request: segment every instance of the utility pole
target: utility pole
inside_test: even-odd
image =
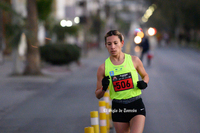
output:
[[[0,61],[2,64],[4,60],[3,59],[3,51],[4,50],[3,46],[4,48],[3,43],[3,21],[0,21]],[[3,20],[3,14],[1,13],[3,13],[1,8],[0,10],[0,19]]]
[[[87,0],[83,0],[85,1],[80,1],[79,5],[82,7],[82,11],[83,13],[81,18],[80,19],[80,24],[82,24],[83,28],[83,44],[82,49],[83,47],[82,51],[83,49],[83,56],[87,56],[88,52],[87,38],[88,26],[88,19],[87,4]]]
[[[99,7],[99,9],[97,11],[97,23],[98,27],[96,27],[98,32],[97,35],[97,41],[98,47],[97,45],[98,49],[102,48],[100,47],[101,41],[101,26],[102,28],[101,23],[101,15],[100,17],[101,10],[100,1],[98,1]]]
[[[20,65],[20,61],[18,49],[18,45],[12,48],[13,65],[12,71],[11,75],[19,75],[20,74],[20,70],[21,66]],[[12,15],[12,19],[11,23],[14,24],[18,24],[18,18],[16,16]],[[12,7],[16,12],[17,4],[16,2],[18,1],[12,1],[11,5],[12,3]]]
[[[2,51],[3,41],[3,21],[0,21],[0,51]],[[2,9],[0,9],[0,20],[3,20]]]

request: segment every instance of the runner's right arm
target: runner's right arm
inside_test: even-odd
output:
[[[104,78],[105,74],[105,63],[101,65],[100,65],[97,71],[97,85],[95,93],[97,98],[99,99],[103,97],[105,92],[106,91],[102,90],[102,79]]]

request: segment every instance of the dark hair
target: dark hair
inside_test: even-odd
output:
[[[107,38],[108,37],[114,35],[118,36],[119,40],[120,38],[121,43],[124,39],[123,35],[117,30],[111,30],[108,32],[107,33],[105,36],[105,43]]]

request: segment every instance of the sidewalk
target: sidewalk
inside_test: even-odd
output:
[[[5,113],[7,113],[16,107],[16,106],[29,98],[40,91],[46,89],[48,89],[49,86],[54,83],[61,78],[70,73],[69,69],[65,71],[60,69],[60,72],[53,70],[59,69],[59,67],[51,66],[50,66],[47,68],[43,68],[41,69],[45,76],[11,76],[13,64],[12,61],[7,61],[6,59],[6,62],[2,65],[0,67],[1,68],[0,71],[1,74],[0,79],[0,87],[1,85],[0,92],[0,119],[2,118]]]
[[[11,58],[5,60],[4,64],[0,66],[0,87],[1,85],[0,92],[0,119],[7,113],[15,108],[18,104],[22,103],[32,96],[36,94],[40,91],[46,89],[50,88],[49,87],[60,79],[68,75],[74,71],[87,64],[87,59],[92,58],[94,55],[98,57],[101,53],[98,51],[94,49],[95,50],[90,50],[87,56],[88,57],[82,57],[81,60],[81,66],[79,66],[74,62],[67,66],[56,66],[48,65],[42,68],[41,70],[44,75],[45,76],[9,76],[12,72],[13,67],[13,63]],[[20,71],[21,72],[23,71],[23,63],[21,60],[20,64],[20,68],[22,68]]]

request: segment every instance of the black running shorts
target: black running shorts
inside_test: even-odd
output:
[[[130,122],[130,121],[134,116],[138,115],[142,115],[146,116],[146,112],[144,104],[142,100],[142,98],[139,99],[133,102],[126,104],[114,102],[112,100],[112,118],[113,122]]]

